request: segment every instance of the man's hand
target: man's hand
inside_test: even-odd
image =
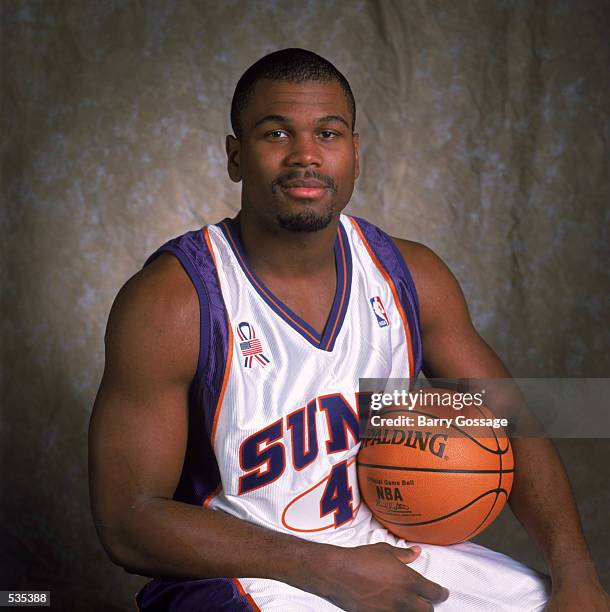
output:
[[[324,597],[343,609],[352,612],[386,611],[427,612],[433,610],[433,604],[447,599],[449,592],[441,586],[425,578],[417,572],[405,565],[415,560],[422,551],[416,546],[407,549],[392,546],[386,542],[350,548],[332,547],[322,566],[322,585],[314,585],[314,592]]]

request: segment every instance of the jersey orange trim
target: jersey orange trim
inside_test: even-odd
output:
[[[238,591],[247,601],[255,612],[260,612],[260,609],[250,594],[247,593],[237,578],[232,579]]]
[[[210,437],[211,439],[211,445],[214,450],[215,437],[219,416],[230,373],[233,353],[233,335],[231,322],[227,311],[226,315],[228,327],[228,349],[222,386],[216,406]],[[217,271],[218,271],[218,267],[209,235],[208,229],[206,226],[202,231],[205,240]]]
[[[412,345],[412,341],[406,315],[399,299],[395,284],[371,248],[356,220],[348,216],[350,220],[360,237],[371,258],[388,284],[390,288],[400,315],[405,333],[406,338],[409,362],[409,378],[413,379],[414,367]]]
[[[219,483],[219,484],[212,492],[208,494],[204,500],[202,506],[207,509],[209,505],[214,498],[219,494],[222,489],[222,483]]]

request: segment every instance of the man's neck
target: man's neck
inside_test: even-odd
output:
[[[266,273],[279,277],[288,276],[294,277],[315,275],[330,266],[334,267],[334,244],[337,234],[338,218],[333,219],[327,227],[316,232],[296,232],[287,230],[278,226],[271,228],[265,227],[254,221],[249,220],[247,214],[241,211],[237,218],[239,224],[241,240],[249,263],[257,274]]]

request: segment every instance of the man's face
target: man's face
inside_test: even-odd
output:
[[[312,81],[301,83],[272,80],[262,80],[257,83],[253,97],[241,115],[242,133],[240,140],[227,136],[227,149],[230,177],[235,181],[242,180],[242,208],[265,223],[271,223],[293,231],[317,231],[327,226],[349,202],[358,173],[358,134],[352,134],[351,125],[352,119],[344,91],[336,81]]]

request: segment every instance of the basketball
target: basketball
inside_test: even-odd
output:
[[[405,407],[391,407],[375,412],[364,435],[357,460],[358,480],[362,497],[376,518],[392,533],[411,542],[447,545],[468,540],[488,527],[501,512],[509,496],[513,482],[514,460],[509,440],[502,425],[506,426],[506,420],[498,419],[483,405],[464,405],[458,410],[447,404],[461,399],[458,392],[434,388],[419,391],[412,410]]]

